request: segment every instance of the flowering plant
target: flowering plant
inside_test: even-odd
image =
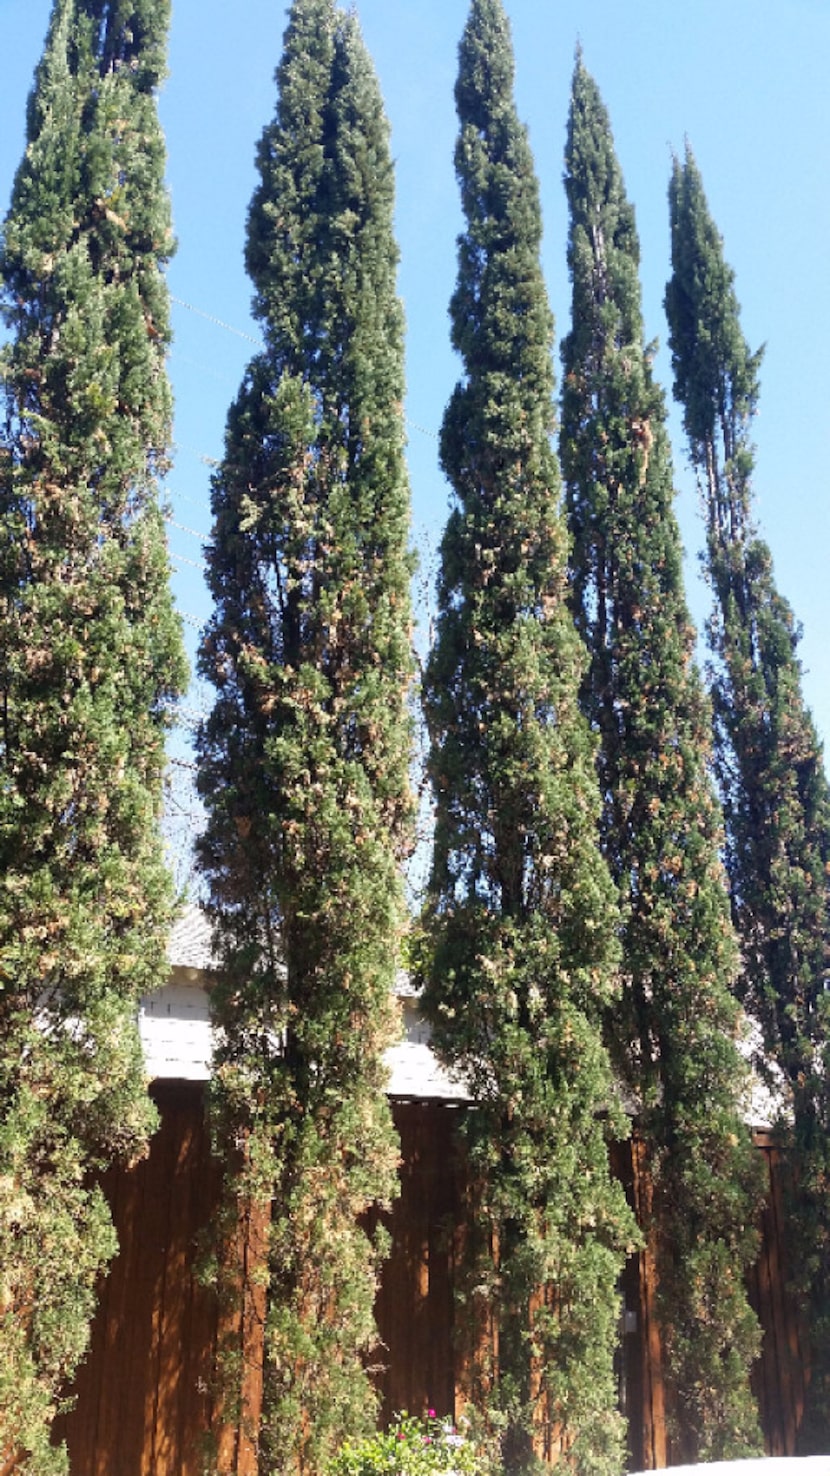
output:
[[[472,1445],[450,1420],[437,1417],[435,1410],[429,1410],[423,1418],[416,1418],[404,1412],[396,1418],[386,1432],[379,1432],[360,1441],[346,1442],[330,1467],[330,1476],[482,1476],[483,1468]]]

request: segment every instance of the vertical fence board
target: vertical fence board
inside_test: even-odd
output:
[[[621,1323],[617,1365],[620,1405],[627,1422],[627,1448],[628,1466],[632,1471],[647,1468],[649,1453],[646,1449],[644,1410],[646,1395],[645,1324],[641,1287],[641,1256],[637,1252],[627,1258],[621,1280]],[[629,1206],[636,1214],[638,1186],[635,1181],[635,1158],[638,1151],[630,1137],[627,1141],[611,1143],[610,1154],[612,1174],[623,1186]]]
[[[158,1374],[153,1426],[152,1476],[182,1476],[182,1416],[184,1404],[188,1313],[191,1288],[189,1264],[192,1258],[193,1221],[191,1187],[196,1159],[196,1137],[200,1125],[193,1115],[184,1111],[181,1103],[177,1103],[171,1115],[173,1128],[168,1183],[168,1210],[158,1335]]]
[[[261,1273],[267,1259],[270,1224],[270,1207],[248,1203],[240,1206],[232,1244],[224,1249],[234,1270],[236,1284],[232,1296],[220,1309],[214,1355],[217,1360],[229,1352],[240,1355],[241,1375],[232,1396],[239,1401],[239,1416],[224,1405],[220,1394],[213,1412],[213,1426],[218,1442],[218,1470],[222,1476],[257,1476],[258,1456],[258,1432],[263,1393],[264,1341],[267,1301],[266,1285]]]
[[[375,1311],[381,1340],[380,1361],[384,1367],[378,1378],[384,1422],[404,1409],[417,1414],[431,1407],[443,1414],[454,1415],[455,1369],[452,1275],[453,1263],[453,1236],[459,1215],[455,1135],[458,1112],[442,1105],[400,1101],[393,1106],[395,1124],[401,1139],[400,1195],[387,1222],[392,1236],[392,1253],[383,1268]]]
[[[769,1167],[770,1190],[765,1211],[767,1220],[765,1239],[766,1259],[770,1267],[769,1282],[770,1298],[767,1310],[767,1323],[773,1335],[771,1340],[775,1361],[771,1371],[773,1388],[779,1392],[780,1436],[786,1453],[794,1453],[797,1427],[802,1408],[793,1381],[793,1366],[798,1357],[797,1335],[786,1311],[784,1294],[783,1217],[780,1153],[772,1148],[764,1151]]]
[[[211,1427],[211,1384],[217,1329],[217,1310],[214,1296],[191,1273],[188,1277],[187,1323],[183,1329],[181,1357],[182,1372],[179,1419],[180,1423],[181,1476],[203,1476],[205,1442]],[[196,1129],[189,1202],[190,1226],[189,1246],[191,1266],[198,1261],[199,1238],[207,1226],[218,1197],[220,1182],[220,1168],[210,1151],[210,1136],[202,1111],[194,1123]]]
[[[88,1416],[82,1422],[77,1421],[71,1448],[74,1471],[95,1474],[97,1470],[95,1455],[99,1415],[104,1394],[107,1338],[91,1336],[89,1351],[76,1381],[77,1400]],[[119,1254],[123,1254],[123,1233],[120,1228],[125,1204],[136,1191],[135,1181],[126,1182],[124,1175],[111,1171],[102,1178],[102,1189],[108,1201],[119,1236]],[[118,1289],[111,1274],[101,1279],[98,1290],[97,1326],[113,1328],[118,1316]],[[53,1442],[57,1443],[66,1438],[68,1421],[66,1417],[57,1420],[53,1433]]]
[[[153,1289],[148,1289],[137,1310],[136,1288],[142,1282],[143,1238],[138,1228],[144,1224],[149,1159],[137,1165],[131,1174],[122,1175],[124,1194],[118,1200],[119,1220],[116,1225],[121,1249],[110,1273],[110,1316],[104,1327],[104,1353],[103,1386],[100,1391],[100,1411],[95,1434],[94,1456],[91,1469],[95,1476],[106,1476],[128,1465],[130,1440],[134,1449],[142,1449],[144,1437],[145,1382],[131,1356],[133,1343],[138,1334],[137,1323],[143,1310],[148,1335]],[[120,1387],[114,1382],[113,1372],[117,1367],[123,1370]],[[145,1340],[145,1359],[149,1358],[149,1334]],[[92,1332],[95,1339],[100,1324],[97,1320]],[[83,1416],[83,1406],[79,1398],[79,1416]],[[138,1476],[138,1467],[133,1465],[134,1476]]]
[[[162,1336],[172,1203],[172,1190],[178,1147],[177,1137],[181,1126],[177,1100],[165,1100],[161,1132],[158,1136],[158,1148],[141,1167],[147,1179],[142,1227],[143,1254],[139,1258],[134,1289],[136,1300],[132,1309],[132,1323],[126,1345],[124,1363],[129,1388],[136,1390],[128,1416],[124,1421],[124,1462],[135,1460],[132,1452],[141,1449],[140,1476],[156,1476],[157,1413],[165,1372],[162,1365]],[[168,1476],[162,1469],[157,1476]]]
[[[666,1401],[663,1373],[662,1348],[656,1310],[656,1259],[653,1235],[647,1235],[646,1244],[638,1259],[639,1279],[639,1319],[642,1329],[639,1343],[641,1402],[639,1417],[632,1411],[632,1419],[637,1418],[645,1468],[656,1469],[665,1467],[669,1456],[666,1421]],[[634,1203],[639,1224],[647,1226],[651,1223],[651,1183],[646,1146],[635,1133],[631,1142]]]
[[[784,1399],[776,1399],[779,1389],[785,1394],[781,1371],[782,1353],[780,1345],[783,1329],[775,1313],[774,1288],[776,1273],[775,1239],[779,1232],[772,1202],[772,1154],[766,1146],[760,1146],[765,1172],[765,1200],[761,1223],[761,1243],[758,1259],[750,1278],[750,1299],[763,1330],[762,1352],[753,1374],[753,1385],[758,1401],[769,1453],[775,1455],[786,1454],[787,1444],[783,1407]]]
[[[784,1208],[788,1167],[785,1155],[769,1135],[759,1135],[756,1141],[767,1162],[769,1189],[762,1224],[762,1255],[759,1262],[759,1289],[762,1299],[759,1313],[765,1335],[761,1363],[764,1426],[770,1453],[792,1455],[797,1451],[798,1433],[803,1414],[808,1358],[800,1311],[789,1285],[790,1274]]]

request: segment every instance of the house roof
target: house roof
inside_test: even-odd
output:
[[[217,970],[209,918],[199,904],[190,904],[182,911],[171,932],[166,955],[172,971],[169,983],[140,1002],[139,1025],[148,1076],[152,1079],[207,1080],[211,1073],[214,1037],[209,1010],[210,977]],[[430,1031],[418,1008],[417,993],[406,973],[400,971],[393,987],[402,1012],[402,1038],[385,1053],[389,1075],[388,1094],[394,1098],[427,1099],[461,1102],[469,1098],[465,1085],[442,1067],[430,1045]]]
[[[167,948],[167,958],[172,967],[208,973],[215,965],[211,925],[207,914],[198,904],[190,903],[185,907],[176,920],[171,931]]]
[[[148,1074],[155,1079],[173,1078],[205,1081],[210,1076],[214,1034],[210,1021],[208,1000],[211,975],[217,968],[210,921],[204,909],[192,902],[183,909],[171,932],[166,953],[172,970],[170,984],[141,1002],[139,1022]],[[393,989],[402,1009],[403,1029],[401,1040],[385,1053],[389,1074],[389,1095],[398,1098],[468,1101],[469,1094],[463,1082],[444,1069],[431,1046],[429,1026],[419,1011],[418,991],[405,971],[399,971]],[[780,1114],[781,1098],[768,1088],[756,1070],[749,1077],[749,1093],[743,1104],[744,1119],[755,1128],[769,1128]],[[758,1040],[749,1029],[739,1043],[749,1065],[760,1049]],[[636,1116],[636,1103],[626,1102],[627,1111]]]

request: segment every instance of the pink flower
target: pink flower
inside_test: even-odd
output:
[[[428,1418],[432,1419],[436,1418],[436,1413],[435,1409],[430,1408],[428,1411]]]

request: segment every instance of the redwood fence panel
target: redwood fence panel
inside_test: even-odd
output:
[[[804,1406],[805,1375],[807,1371],[806,1340],[792,1297],[788,1293],[788,1271],[783,1213],[786,1162],[772,1135],[758,1133],[755,1144],[764,1157],[767,1179],[767,1192],[761,1227],[761,1251],[749,1285],[750,1297],[764,1331],[762,1354],[755,1371],[754,1383],[769,1455],[787,1455],[795,1453],[799,1426]]]
[[[404,1409],[415,1414],[434,1407],[440,1414],[453,1414],[456,1388],[454,1338],[453,1268],[460,1211],[458,1158],[455,1140],[456,1110],[422,1102],[395,1103],[394,1120],[401,1139],[401,1194],[386,1222],[391,1234],[391,1253],[385,1265],[375,1313],[380,1335],[378,1384],[382,1400],[381,1414],[385,1423]]]
[[[202,1476],[205,1441],[211,1431],[220,1444],[222,1476],[256,1476],[256,1454],[249,1438],[223,1426],[210,1391],[219,1328],[215,1301],[194,1276],[198,1242],[217,1200],[220,1171],[210,1154],[201,1084],[164,1082],[153,1088],[162,1121],[147,1158],[128,1171],[111,1171],[102,1182],[113,1211],[121,1249],[103,1286],[89,1355],[75,1383],[76,1407],[56,1423],[55,1437],[67,1439],[74,1476]],[[401,1195],[387,1221],[393,1239],[376,1306],[381,1343],[375,1359],[384,1420],[400,1410],[454,1412],[464,1380],[454,1335],[453,1279],[463,1212],[463,1172],[455,1138],[461,1108],[439,1101],[393,1103],[402,1148]],[[769,1454],[793,1454],[803,1399],[804,1366],[802,1344],[787,1287],[781,1225],[782,1157],[768,1136],[758,1140],[766,1162],[770,1190],[762,1227],[763,1245],[750,1290],[766,1334],[755,1379]],[[647,1251],[629,1263],[621,1287],[624,1315],[619,1368],[621,1402],[629,1422],[629,1458],[634,1468],[661,1467],[673,1454],[667,1443],[659,1332],[654,1310],[653,1256]],[[642,1146],[636,1139],[615,1149],[613,1165],[641,1215],[647,1208],[648,1186]],[[242,1333],[253,1372],[246,1393],[248,1409],[256,1415],[263,1308],[250,1304]]]
[[[75,1382],[75,1410],[57,1421],[55,1435],[67,1439],[73,1472],[80,1476],[203,1476],[202,1445],[211,1424],[210,1372],[216,1335],[216,1315],[211,1296],[199,1286],[194,1275],[196,1237],[208,1219],[218,1188],[218,1170],[210,1156],[201,1086],[188,1083],[159,1083],[153,1091],[162,1118],[148,1157],[129,1170],[110,1170],[102,1184],[112,1207],[121,1248],[103,1285],[89,1355]]]

